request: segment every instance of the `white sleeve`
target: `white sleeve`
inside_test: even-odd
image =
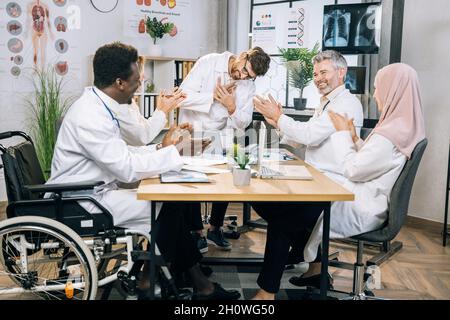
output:
[[[115,128],[103,128],[99,127],[93,127],[79,126],[76,128],[80,146],[84,149],[84,153],[86,157],[96,162],[98,166],[107,171],[119,181],[129,183],[148,178],[167,171],[173,170],[177,171],[181,170],[183,163],[178,151],[173,146],[161,149],[155,152],[151,152],[149,146],[127,148],[125,141],[115,135],[114,132]]]
[[[236,105],[236,109],[234,113],[230,116],[229,127],[237,129],[245,129],[251,122],[253,118],[253,111],[254,109],[253,98],[255,94],[255,85],[252,83],[247,91],[247,98],[242,101],[246,101],[241,105]],[[235,99],[238,100],[240,99]]]
[[[297,121],[285,115],[281,116],[278,122],[278,125],[281,132],[285,137],[286,141],[292,140],[294,142],[308,146],[317,146],[325,140],[336,131],[328,116],[327,112],[324,112],[320,117],[312,118],[306,122]]]
[[[336,160],[343,168],[344,176],[351,181],[358,182],[364,182],[372,180],[384,174],[396,166],[393,160],[395,146],[389,140],[379,135],[373,135],[358,151],[356,146],[353,142],[349,131],[341,131],[332,135],[331,138]]]
[[[210,66],[207,60],[209,58],[202,57],[195,63],[192,69],[182,83],[180,87],[186,94],[187,98],[182,102],[181,108],[183,109],[205,113],[209,113],[211,106],[213,102],[213,92],[205,92],[205,88],[203,88],[203,84],[205,80],[207,72],[211,72],[209,71]]]
[[[166,114],[160,110],[156,110],[151,117],[147,119],[141,114],[137,105],[126,106],[122,105],[119,113],[118,111],[115,117],[119,120],[120,126],[120,132],[122,137],[126,142],[127,144],[135,146],[142,146],[152,142],[155,137],[159,134],[164,127],[167,121]]]

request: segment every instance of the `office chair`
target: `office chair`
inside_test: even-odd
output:
[[[383,227],[377,230],[351,237],[358,242],[357,253],[357,260],[354,265],[353,287],[353,291],[347,299],[359,300],[370,299],[381,299],[372,296],[371,292],[365,289],[364,280],[365,282],[365,271],[370,262],[366,266],[363,262],[363,254],[364,242],[381,242],[390,241],[395,238],[406,220],[411,192],[416,174],[422,157],[427,145],[427,139],[423,139],[415,148],[410,159],[406,162],[402,171],[393,187],[390,197],[390,201],[388,207],[388,218]],[[330,262],[330,265],[336,266],[336,264]]]
[[[375,265],[380,266],[383,262],[387,260],[400,250],[402,247],[402,243],[398,241],[391,243],[391,241],[385,241],[381,242],[367,242],[366,245],[374,248],[380,251],[368,260],[368,265]],[[364,140],[368,137],[372,130],[375,125],[374,121],[378,121],[371,119],[365,119],[363,127],[361,128],[360,137]],[[353,239],[349,238],[350,239],[337,239],[332,241],[346,243],[348,244],[357,245],[357,241]],[[342,263],[341,266],[351,270],[354,266],[351,264]]]
[[[3,162],[8,203],[7,210],[7,219],[0,223],[0,299],[78,299],[82,300],[95,299],[98,287],[105,286],[102,299],[107,298],[117,279],[124,294],[135,295],[137,275],[144,261],[150,259],[149,252],[142,249],[143,241],[150,241],[149,235],[138,231],[114,227],[112,214],[94,199],[88,196],[80,196],[66,197],[64,192],[90,190],[103,183],[90,181],[84,182],[46,185],[31,137],[22,132],[14,131],[0,133],[0,140],[18,136],[26,140],[17,145],[7,148],[0,144],[0,153]],[[177,291],[169,271],[157,248],[155,260],[160,269],[160,276],[167,280],[161,294],[167,298],[171,289],[177,298]],[[91,214],[78,204],[80,200],[94,203],[100,212]],[[112,270],[109,262],[115,262]]]

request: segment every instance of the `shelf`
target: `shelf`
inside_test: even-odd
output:
[[[194,62],[198,59],[187,58],[175,57],[163,57],[149,56],[145,56],[146,61],[147,60],[160,61],[183,61]]]
[[[137,92],[133,95],[136,96],[157,96],[160,94],[158,93],[141,93],[143,92],[139,93]]]

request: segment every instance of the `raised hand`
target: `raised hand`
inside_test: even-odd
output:
[[[182,103],[186,98],[187,97],[185,93],[179,88],[175,87],[172,94],[168,94],[163,90],[162,90],[157,98],[157,109],[167,114],[168,113],[175,109],[180,107]]]
[[[359,139],[356,133],[356,131],[353,122],[353,117],[352,119],[348,119],[346,115],[344,116],[341,115],[336,113],[331,110],[328,110],[328,114],[333,125],[335,127],[336,131],[350,131],[352,138],[353,142],[355,142]]]
[[[274,127],[278,129],[278,123],[279,119],[283,113],[281,104],[278,102],[269,94],[268,99],[264,98],[260,96],[255,96],[253,100],[256,110],[262,114],[267,122]]]

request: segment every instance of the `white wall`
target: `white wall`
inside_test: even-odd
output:
[[[83,87],[88,85],[89,73],[89,56],[94,54],[97,48],[104,44],[116,41],[121,41],[135,46],[141,54],[148,54],[151,38],[147,41],[141,41],[123,36],[123,17],[124,5],[130,1],[119,1],[118,9],[108,14],[103,14],[94,10],[89,1],[84,0],[79,1],[81,10],[81,28],[79,32],[80,42],[79,49],[75,54],[81,56],[81,67],[82,71],[81,78],[69,84],[70,91],[75,95],[79,95]],[[160,42],[164,47],[164,55],[173,57],[196,58],[207,53],[217,51],[220,39],[218,19],[219,11],[218,0],[192,0],[192,15],[190,19],[191,23],[189,27],[191,36],[191,46],[181,46],[175,41],[164,41]],[[27,112],[23,102],[23,94],[1,91],[2,85],[0,83],[0,132],[12,130],[22,130],[28,133]],[[4,201],[6,197],[3,178],[3,172],[0,172],[0,201]],[[5,143],[16,143],[12,140]]]
[[[405,8],[402,52],[402,62],[408,63],[417,70],[421,81],[424,112],[427,136],[429,143],[417,175],[415,181],[409,208],[409,215],[436,221],[443,222],[445,199],[445,191],[450,133],[450,121],[449,80],[448,76],[450,68],[450,41],[450,0],[405,0]]]

